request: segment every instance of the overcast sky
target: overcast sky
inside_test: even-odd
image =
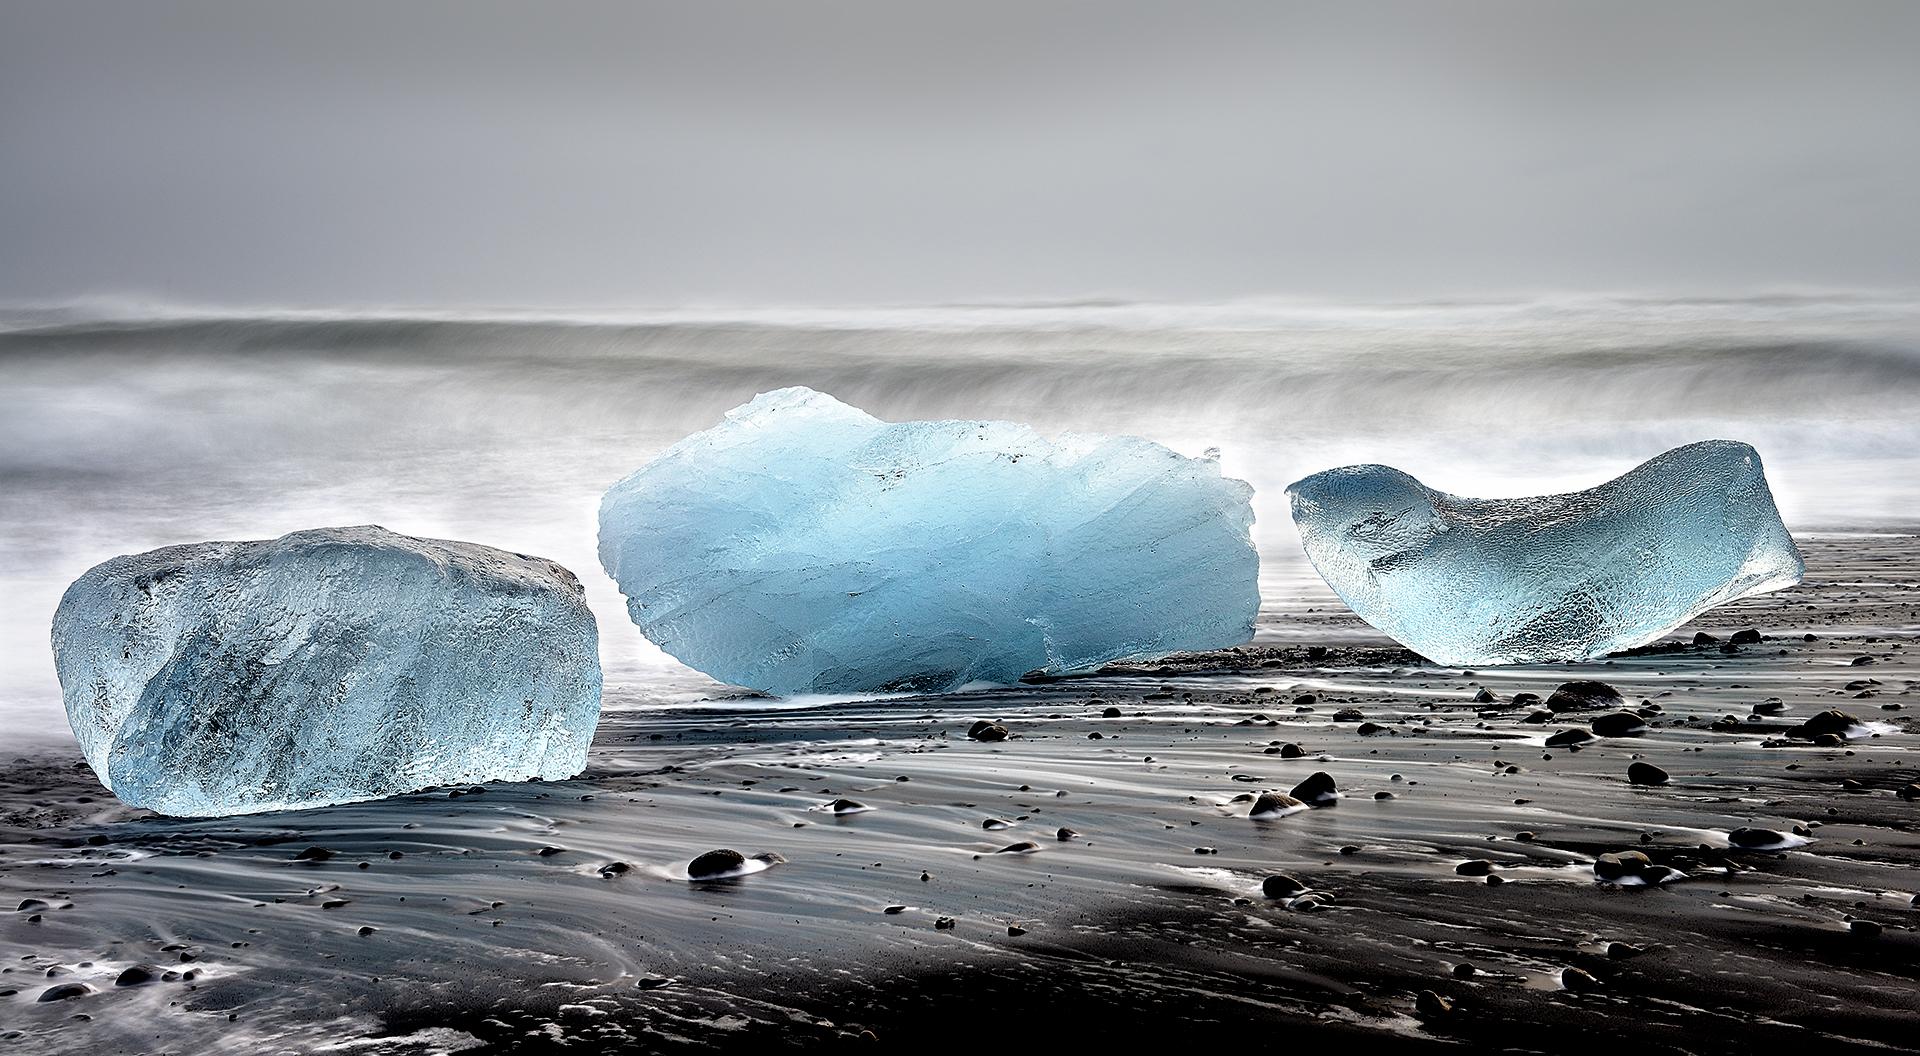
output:
[[[623,305],[941,302],[1098,296],[1185,300],[1265,295],[1402,298],[1567,290],[1738,292],[1783,286],[1920,287],[1920,3],[1197,3],[873,2],[211,3],[0,0],[0,302],[127,294],[229,304]]]

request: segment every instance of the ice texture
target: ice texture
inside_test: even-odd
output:
[[[1305,552],[1328,585],[1364,620],[1432,660],[1454,666],[1590,660],[1655,641],[1716,605],[1799,583],[1804,564],[1774,505],[1757,452],[1744,443],[1712,439],[1670,450],[1610,482],[1582,492],[1530,498],[1487,500],[1458,497],[1429,489],[1407,473],[1377,465],[1343,467],[1308,476],[1287,489]]]
[[[557,563],[468,543],[414,538],[372,527],[305,530],[268,541],[198,543],[114,558],[88,571],[67,590],[53,619],[53,650],[71,727],[96,775],[123,801],[175,816],[223,816],[372,799],[444,784],[533,778],[563,779],[581,772],[599,713],[601,685],[596,625],[577,579]]]
[[[688,437],[607,491],[600,508],[599,554],[641,631],[670,655],[721,681],[777,694],[950,690],[972,682],[1011,682],[1030,672],[1078,672],[1113,661],[1229,646],[1248,640],[1259,603],[1249,486],[1222,475],[1215,460],[1186,458],[1155,443],[1133,437],[1066,435],[1050,441],[1027,426],[1005,422],[921,421],[889,424],[808,388],[788,388],[760,395],[711,429]]]

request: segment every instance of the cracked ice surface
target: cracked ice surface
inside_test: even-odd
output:
[[[1326,582],[1363,619],[1434,661],[1455,666],[1591,659],[1652,642],[1718,604],[1796,584],[1803,573],[1803,562],[1774,505],[1758,454],[1746,444],[1716,439],[1674,449],[1605,484],[1579,493],[1488,501],[1435,492],[1404,472],[1378,465],[1343,467],[1308,476],[1287,489],[1303,547]]]
[[[760,395],[713,428],[687,438],[608,491],[600,510],[600,559],[625,594],[634,623],[666,652],[718,680],[775,693],[948,690],[973,682],[1010,682],[1031,671],[1070,672],[1117,660],[1228,646],[1248,640],[1259,602],[1249,486],[1222,476],[1214,460],[1186,458],[1141,438],[1083,435],[1046,439],[1024,424],[934,420],[888,424],[811,389],[790,388]]]
[[[412,538],[374,527],[306,530],[268,541],[199,543],[114,558],[88,571],[67,590],[54,617],[53,648],[71,726],[96,774],[124,801],[172,815],[218,816],[366,800],[454,782],[571,777],[581,771],[599,714],[601,684],[595,622],[574,575],[553,562],[467,543]]]

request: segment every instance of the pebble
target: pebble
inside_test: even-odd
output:
[[[1628,736],[1644,732],[1647,728],[1647,724],[1641,716],[1631,712],[1621,711],[1596,717],[1590,724],[1593,733],[1602,737],[1619,737]]]
[[[1443,1017],[1453,1012],[1453,1005],[1450,1000],[1430,990],[1422,990],[1416,995],[1415,1010],[1417,1016],[1430,1019]]]
[[[1569,991],[1578,992],[1589,992],[1599,989],[1601,985],[1599,980],[1590,973],[1577,967],[1564,968],[1561,974],[1561,981],[1564,988]]]
[[[1294,787],[1290,793],[1292,797],[1311,806],[1323,806],[1331,804],[1339,798],[1334,779],[1326,772],[1320,771],[1312,774]]]
[[[1265,896],[1272,899],[1288,898],[1304,893],[1309,889],[1303,882],[1287,874],[1276,874],[1266,877],[1262,884],[1262,891]]]
[[[1623,707],[1623,699],[1618,691],[1606,683],[1590,680],[1577,680],[1562,684],[1546,699],[1545,706],[1551,712],[1557,713],[1569,711],[1596,710]]]
[[[707,879],[736,871],[744,867],[747,858],[739,852],[729,849],[716,849],[700,855],[691,861],[686,868],[688,876],[693,879]]]
[[[1627,774],[1629,782],[1636,785],[1656,786],[1668,783],[1669,775],[1665,770],[1648,763],[1636,761],[1629,766]]]

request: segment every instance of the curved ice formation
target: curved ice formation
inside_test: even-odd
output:
[[[90,570],[67,589],[53,620],[53,650],[71,727],[96,774],[122,801],[178,816],[220,816],[366,800],[454,782],[571,777],[582,770],[599,713],[601,683],[595,622],[574,575],[553,562],[467,543],[412,538],[374,527],[306,530],[268,541],[199,543],[114,558]]]
[[[1222,476],[1214,460],[1186,458],[1144,439],[1085,435],[1047,439],[1023,424],[970,421],[884,422],[808,388],[788,388],[760,395],[713,428],[687,438],[606,492],[600,511],[600,560],[626,596],[633,622],[666,652],[720,681],[776,693],[950,690],[971,682],[1011,682],[1032,671],[1075,672],[1113,661],[1234,645],[1249,639],[1259,600],[1249,486]]]
[[[1746,444],[1714,439],[1674,449],[1599,487],[1569,494],[1502,500],[1462,498],[1429,489],[1408,474],[1380,465],[1343,467],[1308,476],[1287,489],[1303,546],[1324,580],[1361,618],[1434,661],[1457,666],[1587,660],[1652,642],[1716,605],[1795,584],[1803,573],[1803,562],[1777,511],[1757,453]]]

